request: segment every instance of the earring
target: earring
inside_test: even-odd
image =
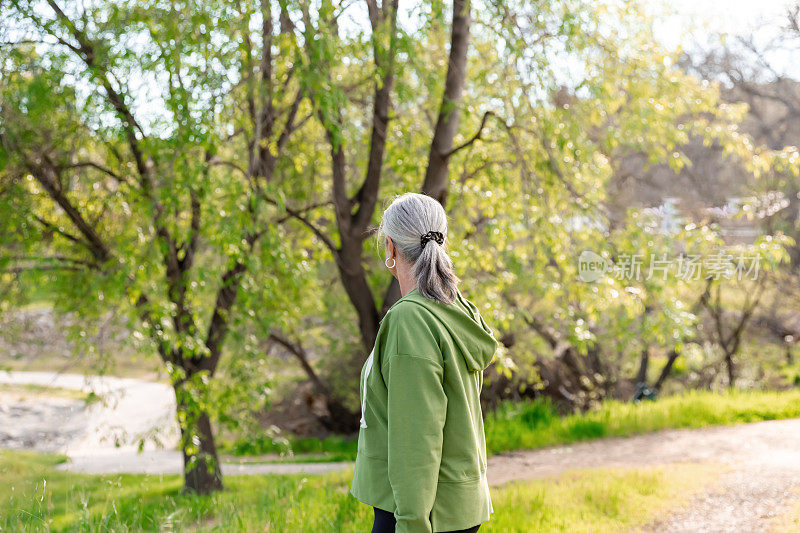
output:
[[[385,260],[385,264],[388,269],[394,268],[396,264],[396,260],[392,257],[393,258],[388,258]],[[391,265],[388,264],[389,260],[390,259],[391,259],[392,263]]]

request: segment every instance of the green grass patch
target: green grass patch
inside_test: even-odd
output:
[[[728,467],[711,463],[678,463],[647,468],[607,468],[570,470],[557,477],[510,484],[492,491],[495,510],[494,518],[480,531],[503,532],[539,532],[590,531],[594,533],[617,532],[641,525],[686,502],[690,496],[716,479]]]
[[[55,387],[33,384],[0,384],[0,397],[4,398],[8,398],[15,401],[28,401],[46,398],[54,398],[85,401],[90,401],[90,397],[95,395],[79,390]]]
[[[584,413],[565,416],[559,415],[548,397],[531,401],[502,403],[497,410],[487,413],[485,424],[488,454],[521,449],[531,449],[607,437],[626,436],[673,428],[694,428],[800,417],[800,390],[793,389],[788,391],[727,390],[721,393],[706,391],[689,391],[680,395],[666,396],[654,401],[646,401],[638,404],[609,400],[603,403],[599,409]],[[353,461],[358,447],[356,440],[335,436],[324,439],[300,439],[289,437],[285,443],[275,443],[267,435],[224,444],[220,448],[224,453],[239,456],[273,455],[262,462],[331,461]]]
[[[88,532],[131,531],[231,531],[364,532],[371,528],[372,510],[348,494],[353,470],[317,476],[291,475],[228,476],[225,480],[226,490],[209,496],[182,495],[180,476],[109,475],[101,476],[70,473],[54,469],[63,457],[21,452],[2,451],[0,455],[0,531],[84,531]],[[687,497],[702,484],[711,482],[723,470],[719,465],[686,463],[646,469],[598,469],[569,471],[556,478],[519,482],[491,490],[496,514],[480,531],[514,532],[519,531],[614,531],[644,522]]]
[[[722,393],[703,391],[690,391],[682,394],[634,404],[610,400],[603,403],[597,410],[560,417],[549,399],[504,404],[486,417],[487,452],[491,454],[509,450],[526,449],[613,436],[627,436],[671,428],[694,428],[800,417],[800,390],[778,391],[751,391],[727,390]]]
[[[274,459],[267,459],[263,462],[293,462],[314,461],[319,462],[354,461],[357,447],[357,440],[336,436],[331,436],[323,439],[301,438],[289,436],[284,441],[275,441],[267,434],[248,438],[240,439],[234,442],[225,442],[220,445],[220,452],[236,456],[251,456],[274,455]]]

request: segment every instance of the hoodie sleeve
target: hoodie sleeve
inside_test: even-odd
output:
[[[430,515],[437,491],[447,400],[443,387],[443,365],[437,342],[419,310],[412,305],[396,315],[396,343],[383,369],[388,389],[387,407],[388,423],[388,472],[396,506],[396,532],[401,533],[432,533]]]

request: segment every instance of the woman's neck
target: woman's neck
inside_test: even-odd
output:
[[[403,265],[404,268],[397,268],[397,277],[399,284],[401,292],[401,297],[406,295],[417,286],[417,280],[413,277],[410,266]]]

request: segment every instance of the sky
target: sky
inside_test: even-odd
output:
[[[783,0],[668,0],[668,2],[678,13],[677,20],[684,23],[693,19],[701,19],[706,22],[711,30],[733,32],[750,30],[754,23],[758,24],[761,19],[771,19],[784,13],[787,7],[795,2]],[[666,2],[657,0],[651,0],[651,3],[662,4]]]
[[[672,13],[656,29],[658,38],[669,47],[681,46],[690,51],[696,43],[706,42],[711,34],[726,33],[732,35],[754,35],[758,42],[765,42],[776,37],[785,23],[788,6],[798,4],[796,0],[645,0],[656,10],[664,9],[664,4]],[[786,73],[795,76],[800,75],[800,65],[794,53],[770,57],[771,63],[776,64]]]

